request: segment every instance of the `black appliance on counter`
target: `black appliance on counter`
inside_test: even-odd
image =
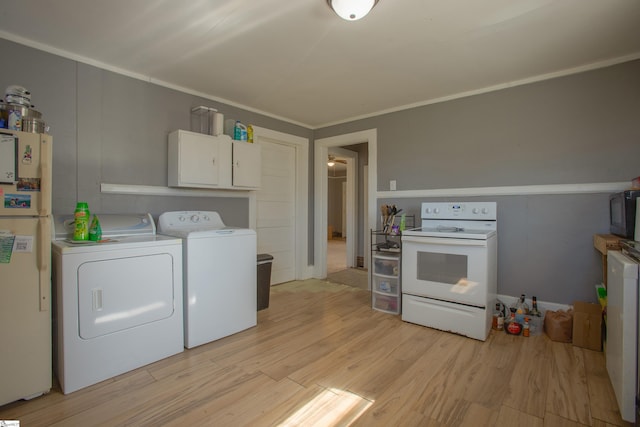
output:
[[[637,203],[636,199],[640,198],[640,190],[626,190],[626,191],[615,193],[610,195],[610,233],[629,239],[634,239],[635,234]]]

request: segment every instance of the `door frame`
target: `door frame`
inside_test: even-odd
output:
[[[377,128],[314,140],[314,266],[314,277],[320,279],[325,278],[327,273],[327,262],[326,258],[327,248],[326,232],[327,228],[327,171],[326,162],[329,147],[337,147],[362,143],[368,143],[368,181],[369,185],[367,190],[368,196],[368,223],[365,229],[365,251],[370,251],[370,243],[366,236],[369,229],[375,229],[376,223],[375,210],[377,185]]]
[[[309,181],[308,167],[309,159],[309,139],[253,125],[254,141],[259,144],[262,139],[268,139],[275,143],[287,145],[295,149],[295,220],[295,247],[294,251],[295,257],[295,280],[310,279],[313,275],[313,268],[309,266],[309,236],[308,229]],[[257,230],[257,197],[255,191],[251,191],[249,198],[249,220],[250,228]]]

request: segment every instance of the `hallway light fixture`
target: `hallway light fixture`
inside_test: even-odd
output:
[[[339,16],[343,19],[349,21],[353,21],[358,20],[367,15],[378,2],[380,0],[326,0],[330,8]]]
[[[327,165],[328,167],[332,167],[335,166],[335,161],[333,156],[331,155],[329,155]]]

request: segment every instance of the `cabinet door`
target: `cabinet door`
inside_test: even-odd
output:
[[[214,137],[202,134],[184,131],[177,131],[169,134],[168,177],[169,185],[183,187],[220,187],[220,169],[221,165],[220,148],[220,142]]]
[[[211,186],[217,186],[219,182],[219,146],[218,142],[204,135],[196,134],[181,138],[180,145],[180,152],[179,181],[183,184],[187,184]]]
[[[255,188],[259,188],[261,183],[261,148],[259,144],[243,142],[239,142],[233,141],[233,187]]]

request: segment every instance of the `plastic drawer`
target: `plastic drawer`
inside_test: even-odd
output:
[[[398,278],[387,277],[373,276],[373,291],[385,294],[393,295],[395,296],[399,295],[399,282]]]
[[[374,292],[373,295],[373,302],[372,307],[377,310],[395,314],[399,314],[400,300],[400,296],[392,296],[388,295],[378,294]]]
[[[386,257],[384,258],[376,256],[374,260],[374,274],[383,275],[385,276],[396,277],[399,275],[400,265],[400,261],[398,257]]]

